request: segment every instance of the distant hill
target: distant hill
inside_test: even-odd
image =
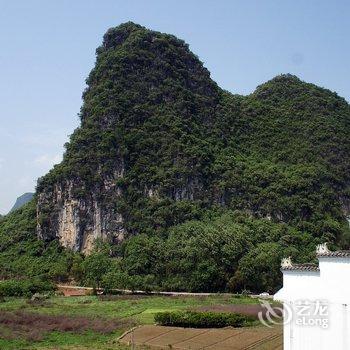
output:
[[[34,193],[33,193],[27,192],[29,193],[26,193],[17,198],[17,199],[14,205],[10,211],[11,212],[20,208],[27,203],[33,199]]]

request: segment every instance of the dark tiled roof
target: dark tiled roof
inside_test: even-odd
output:
[[[317,272],[320,271],[318,265],[309,263],[305,264],[294,264],[291,259],[291,257],[282,259],[281,264],[281,271],[313,271]],[[334,251],[330,251],[327,246],[327,243],[317,245],[316,254],[319,259],[323,257],[330,258],[350,258],[350,250]]]
[[[349,257],[350,259],[350,251],[348,250],[344,251],[328,251],[320,253],[317,253],[317,257]]]
[[[305,264],[293,264],[289,266],[284,266],[280,269],[283,271],[313,271],[318,272],[319,270],[319,266],[315,264],[312,264],[309,263]]]

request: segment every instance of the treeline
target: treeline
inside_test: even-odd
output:
[[[95,251],[87,257],[64,249],[55,241],[46,245],[35,237],[33,214],[35,210],[35,203],[31,202],[17,212],[6,217],[0,224],[0,270],[2,279],[39,279],[43,281],[66,282],[74,278],[76,283],[97,288],[101,287],[109,291],[115,289],[214,292],[223,291],[240,292],[244,291],[259,292],[265,291],[274,292],[281,284],[280,262],[282,257],[292,256],[295,261],[304,262],[313,260],[315,245],[321,241],[284,223],[275,223],[267,219],[257,219],[243,213],[224,210],[208,213],[205,219],[189,221],[173,227],[164,235],[152,235],[140,234],[125,241],[120,245],[111,245],[105,242],[97,241]]]
[[[129,289],[205,292],[216,292],[221,291],[240,292],[245,291],[258,292],[267,291],[271,293],[281,286],[280,262],[283,256],[291,256],[297,261],[311,261],[315,258],[314,253],[317,242],[310,234],[301,232],[285,224],[277,224],[265,219],[254,219],[241,213],[228,211],[216,217],[202,221],[190,221],[172,228],[167,237],[140,235],[133,237],[116,247],[100,242],[93,253],[84,259],[81,257],[76,259],[72,271],[76,280],[86,285],[105,288],[110,291],[114,289]]]

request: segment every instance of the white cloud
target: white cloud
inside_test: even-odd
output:
[[[31,177],[23,177],[19,178],[18,183],[18,185],[22,188],[26,189],[29,188],[31,189],[33,187],[34,183],[33,179],[29,178]]]
[[[1,158],[0,159],[0,170],[2,168],[5,161],[5,159]]]
[[[52,133],[46,132],[46,133],[34,135],[29,135],[22,139],[23,144],[27,146],[36,147],[60,147],[63,145],[67,138],[65,135],[56,133]]]
[[[34,159],[34,164],[47,168],[51,167],[55,164],[56,164],[60,163],[62,159],[62,155],[57,154],[55,155],[44,154],[39,156]]]
[[[57,129],[59,128],[52,129],[52,126],[48,127],[41,125],[37,125],[35,132],[23,135],[21,139],[22,144],[31,147],[57,147],[61,148],[68,139],[70,137],[68,136],[71,131],[69,128],[64,128]]]

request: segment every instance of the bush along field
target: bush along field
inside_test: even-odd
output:
[[[8,280],[0,282],[0,297],[10,296],[21,297],[30,297],[36,293],[44,293],[42,292],[49,293],[55,291],[56,287],[52,282],[46,281],[41,281],[37,279],[33,279],[31,280]]]
[[[256,319],[250,315],[225,316],[221,313],[197,312],[191,310],[198,308],[214,308],[218,305],[230,307],[234,305],[248,308],[254,306],[258,301],[248,297],[237,297],[219,294],[214,296],[198,297],[188,297],[180,296],[172,297],[129,295],[111,295],[76,297],[64,297],[56,296],[45,299],[36,300],[8,297],[4,298],[0,304],[0,350],[30,350],[39,349],[46,350],[61,349],[72,350],[99,349],[103,350],[112,349],[125,349],[118,342],[118,338],[127,330],[137,325],[155,324],[155,315],[157,321],[166,320],[167,315],[192,315],[189,326],[194,327],[206,324],[210,327],[215,326],[220,327],[224,324],[236,326],[248,325]]]
[[[178,311],[176,312],[169,312],[157,313],[155,316],[155,320],[157,324],[164,326],[190,327],[195,328],[212,328],[235,327],[239,327],[250,326],[258,323],[254,317],[236,313],[225,313],[205,312],[183,311]]]

